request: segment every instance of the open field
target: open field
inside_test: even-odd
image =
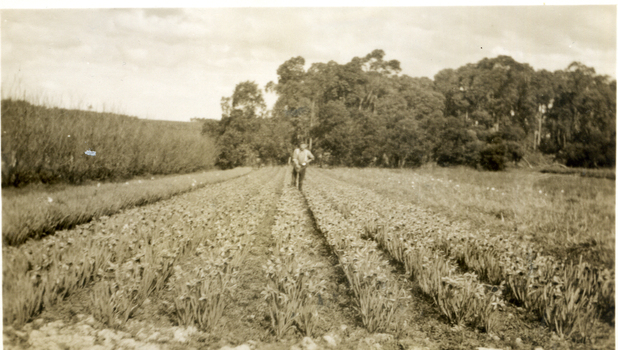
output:
[[[290,170],[282,168],[266,168],[148,205],[127,210],[15,247],[3,246],[3,307],[5,348],[180,349],[194,348],[217,349],[474,349],[480,347],[523,349],[545,348],[614,349],[614,272],[580,261],[564,264],[560,257],[538,248],[531,232],[511,240],[509,232],[488,232],[478,221],[479,210],[457,216],[446,216],[435,203],[412,203],[405,194],[393,195],[365,178],[415,179],[431,174],[378,170],[334,169],[309,169],[303,193],[290,186]],[[475,185],[468,175],[458,187]]]

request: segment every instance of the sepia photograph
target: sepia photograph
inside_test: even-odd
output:
[[[615,349],[616,109],[617,4],[509,3],[367,1],[294,2],[242,0],[206,5],[187,0],[102,2],[8,0],[0,4],[2,205],[2,330],[4,350],[198,350],[500,350]]]

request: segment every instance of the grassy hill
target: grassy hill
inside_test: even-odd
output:
[[[123,179],[148,174],[167,174],[184,173],[213,168],[217,154],[213,140],[201,135],[201,125],[197,123],[145,120],[118,114],[54,108],[32,104],[23,100],[3,99],[2,104],[2,186],[20,186],[30,183],[54,183],[58,182],[79,183],[85,180]]]

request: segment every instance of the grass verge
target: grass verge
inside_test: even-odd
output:
[[[6,197],[3,192],[2,211],[2,232],[3,244],[12,245],[19,245],[31,238],[38,238],[52,233],[59,229],[66,229],[88,221],[99,216],[110,215],[126,208],[143,205],[165,199],[177,194],[193,190],[214,183],[231,179],[248,173],[252,168],[237,168],[232,170],[195,173],[149,180],[137,180],[121,183],[110,183],[85,186],[70,187],[60,191],[51,192],[41,191],[30,191],[21,196],[12,194]]]

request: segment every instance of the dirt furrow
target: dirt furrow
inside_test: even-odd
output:
[[[296,327],[288,339],[294,339],[294,336],[312,336],[320,338],[329,337],[336,342],[341,339],[342,328],[347,333],[356,329],[355,315],[351,307],[351,302],[348,288],[345,282],[345,277],[335,257],[323,236],[316,227],[303,195],[294,187],[288,186],[290,174],[286,174],[285,186],[276,215],[276,223],[272,231],[275,241],[275,246],[271,250],[270,261],[273,265],[278,264],[296,274],[300,273],[306,276],[305,283],[311,288],[310,297],[307,301],[307,306],[314,308],[317,316],[314,329],[310,332]],[[291,275],[284,278],[292,279]],[[286,274],[275,274],[281,276]]]
[[[254,343],[270,340],[267,321],[263,318],[266,312],[261,294],[265,280],[261,266],[265,263],[268,249],[274,244],[270,233],[273,224],[277,201],[281,195],[283,184],[283,172],[280,170],[274,180],[265,186],[260,193],[262,200],[254,202],[248,209],[257,215],[259,222],[253,231],[249,233],[250,246],[248,254],[237,277],[239,283],[237,287],[238,292],[227,308],[225,319],[226,325],[219,332],[222,336],[218,344],[214,344],[209,348],[218,348],[217,346],[228,344],[236,345],[250,341]]]

